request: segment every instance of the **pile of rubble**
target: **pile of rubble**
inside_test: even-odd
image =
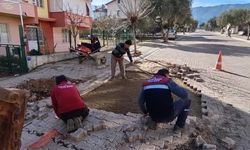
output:
[[[55,118],[52,112],[48,112],[48,116],[41,121],[36,121],[36,119],[30,124],[26,126],[23,131],[23,143],[29,143],[34,139],[38,139],[47,132],[51,128],[58,130],[62,134],[54,138],[46,145],[42,148],[61,149],[69,148],[79,150],[83,148],[90,149],[149,149],[153,150],[160,149],[171,149],[175,150],[196,149],[201,149],[207,150],[211,147],[212,143],[210,135],[212,135],[210,131],[200,119],[195,117],[189,116],[187,120],[187,125],[185,130],[181,130],[178,132],[172,132],[173,126],[175,121],[171,123],[163,123],[157,124],[155,130],[150,129],[144,122],[144,117],[140,114],[127,113],[126,115],[119,114],[115,114],[111,112],[107,112],[100,110],[91,109],[90,114],[83,123],[83,127],[70,134],[65,134],[65,125],[59,120]],[[24,136],[32,137],[30,140]],[[201,142],[197,141],[202,137]]]

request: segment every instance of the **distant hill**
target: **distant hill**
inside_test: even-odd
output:
[[[210,19],[214,17],[216,17],[223,13],[224,12],[231,9],[236,9],[241,8],[250,9],[250,3],[248,4],[234,4],[222,5],[207,7],[198,7],[192,8],[192,14],[195,20],[198,20],[199,24],[204,23],[205,23]]]

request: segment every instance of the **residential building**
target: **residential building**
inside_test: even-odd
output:
[[[101,18],[107,16],[107,9],[105,5],[103,5],[99,7],[95,7],[95,8],[93,12],[93,18],[96,19]]]
[[[23,20],[24,32],[27,38],[26,48],[27,52],[33,50],[38,50],[44,54],[56,52],[62,52],[69,51],[69,48],[72,42],[72,37],[68,29],[70,25],[67,15],[69,13],[69,9],[72,10],[71,14],[77,14],[83,21],[78,27],[79,29],[84,30],[90,30],[92,26],[92,18],[89,16],[92,14],[91,9],[91,0],[23,0],[19,3],[18,1],[12,0],[0,0],[0,44],[11,44],[20,45],[19,28],[21,24],[21,19],[20,14],[22,14]],[[20,12],[19,5],[20,4],[22,12]],[[77,40],[79,41],[79,37]]]
[[[69,51],[70,46],[73,46],[73,40],[71,32],[69,28],[72,24],[69,20],[69,14],[72,14],[76,16],[74,17],[80,18],[82,19],[82,23],[77,26],[81,30],[91,30],[92,26],[92,19],[91,14],[92,16],[91,5],[91,0],[49,0],[49,11],[50,17],[55,19],[56,21],[54,22],[53,29],[53,33],[55,48],[55,52],[58,52]],[[75,43],[79,43],[79,36],[77,38],[77,42]]]
[[[125,19],[126,17],[122,11],[121,11],[119,7],[119,2],[120,4],[121,0],[113,0],[105,4],[107,9],[107,15],[118,19]]]
[[[28,0],[29,3],[31,3],[36,6],[37,10],[37,15],[38,23],[36,24],[28,25],[27,24],[25,29],[27,38],[27,46],[29,51],[31,51],[33,49],[38,50],[42,53],[44,54],[53,53],[54,51],[54,46],[53,29],[53,25],[55,21],[55,19],[49,17],[49,1],[47,0]]]
[[[18,3],[14,3],[3,0],[0,0],[0,44],[13,44],[18,45],[20,44],[19,31],[19,26],[21,25],[20,16],[19,5]],[[38,23],[38,19],[37,15],[38,15],[36,7],[32,3],[28,3],[28,1],[23,1],[20,3],[22,10],[21,14],[22,13],[24,25],[32,24],[36,24]]]

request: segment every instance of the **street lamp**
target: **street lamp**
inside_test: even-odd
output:
[[[21,1],[20,0],[14,1],[16,0],[5,0],[3,1],[15,4],[18,4],[19,8],[19,12],[21,23],[22,29],[24,34],[24,26],[23,17],[22,8]]]

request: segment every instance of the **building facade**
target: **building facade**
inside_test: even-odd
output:
[[[120,4],[121,0],[113,0],[105,4],[107,9],[107,15],[113,17],[113,18],[122,19],[126,19],[126,17],[122,11],[121,11],[119,7],[119,2]]]
[[[96,19],[101,18],[107,16],[107,9],[105,5],[103,5],[99,7],[95,7],[94,11],[93,12],[93,19]]]
[[[44,54],[56,52],[62,52],[69,51],[70,43],[71,38],[69,29],[70,23],[67,17],[67,12],[75,13],[81,17],[83,21],[78,28],[81,30],[90,30],[92,26],[91,9],[91,0],[23,0],[19,3],[18,1],[10,0],[0,0],[0,44],[9,44],[20,45],[19,28],[23,21],[24,31],[26,38],[26,48],[27,52],[33,50],[39,51]],[[20,15],[22,15],[23,20],[22,21]],[[21,5],[21,11],[19,10]]]

